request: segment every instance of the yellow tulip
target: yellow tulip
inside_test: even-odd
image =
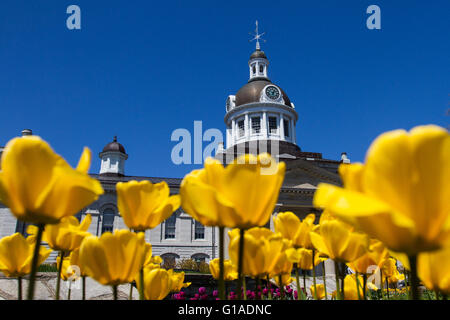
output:
[[[345,277],[344,282],[344,299],[347,300],[356,300],[363,299],[364,295],[363,290],[363,277],[360,275],[358,275],[358,282],[360,283],[357,283],[356,279],[356,274],[350,274]],[[359,290],[359,294],[358,296],[358,292]]]
[[[79,248],[82,242],[85,237],[91,235],[91,234],[87,231],[91,223],[92,219],[89,213],[80,224],[76,217],[72,216],[62,218],[58,224],[46,225],[44,231],[42,240],[48,244],[54,251],[60,251],[69,252]],[[35,238],[37,231],[37,226],[29,225],[26,232]]]
[[[256,157],[252,155],[243,155],[224,168],[220,161],[210,158],[206,159],[203,169],[193,171],[185,176],[180,187],[180,192],[183,210],[188,213],[202,224],[206,226],[214,226],[245,229],[257,226],[263,226],[268,222],[275,206],[285,173],[285,164],[281,162],[277,164],[275,159],[267,154],[261,154]]]
[[[393,276],[396,272],[398,272],[396,264],[396,260],[392,258],[385,259],[381,267],[383,277],[389,277]]]
[[[284,273],[285,274],[278,275],[273,278],[273,279],[279,288],[287,286],[291,284],[295,279],[290,276],[292,275],[288,274]],[[281,284],[280,281],[280,276],[281,278]]]
[[[80,274],[78,272],[77,268],[72,265],[70,256],[67,256],[63,258],[62,270],[60,275],[62,280],[66,281],[68,280],[75,281],[80,278]],[[61,260],[60,256],[59,255],[57,258],[57,264],[58,266]]]
[[[127,227],[136,231],[143,231],[154,228],[165,220],[170,217],[173,212],[179,208],[181,200],[179,195],[170,196],[170,189],[165,181],[159,183],[153,184],[149,181],[137,181],[133,180],[128,182],[120,182],[116,184],[117,196],[117,203],[119,211]]]
[[[191,282],[188,282],[184,283],[185,276],[185,272],[174,272],[172,269],[168,271],[170,279],[170,291],[173,292],[178,292],[183,288],[190,286]]]
[[[364,234],[352,231],[346,224],[338,220],[328,220],[322,222],[317,230],[310,233],[311,240],[316,249],[330,258],[338,262],[346,262],[353,261],[365,254],[369,246],[369,238]]]
[[[310,291],[312,296],[318,298],[316,299],[321,300],[325,298],[325,289],[324,284],[318,284],[316,285],[317,291],[315,294],[314,284],[310,286]]]
[[[8,277],[23,277],[31,272],[31,266],[33,255],[34,245],[29,242],[19,233],[4,237],[0,241],[0,271],[4,273]],[[49,256],[52,250],[41,246],[39,249],[38,265],[44,262]]]
[[[380,267],[385,259],[389,258],[389,253],[387,249],[384,244],[377,240],[371,238],[370,245],[367,252],[363,255],[355,260],[354,260],[346,264],[352,269],[360,274],[372,274],[376,269],[376,267]]]
[[[85,147],[76,170],[72,169],[68,163],[60,156],[55,153],[47,143],[37,136],[26,136],[10,140],[6,146],[1,159],[0,184],[0,201],[10,208],[13,215],[20,220],[37,224],[52,224],[57,223],[64,217],[73,215],[97,199],[103,192],[100,182],[90,177],[87,172],[91,161],[91,151]]]
[[[293,246],[297,248],[301,247],[309,249],[313,249],[313,246],[311,242],[309,233],[314,227],[315,214],[310,214],[302,221],[292,212],[282,212],[277,215],[274,219],[274,225],[275,231],[281,233],[283,237],[291,240]]]
[[[106,232],[99,238],[91,236],[85,238],[80,248],[79,258],[81,266],[87,275],[104,285],[110,285],[115,286],[121,284],[132,282],[143,265],[143,258],[145,251],[145,242],[143,233],[136,234],[127,230],[115,230],[115,233]]]
[[[155,268],[146,266],[143,270],[144,278],[144,286],[143,290],[145,299],[150,300],[161,300],[165,298],[169,294],[171,290],[171,286],[172,282],[171,277],[168,271],[162,268]],[[141,289],[141,282],[138,278],[136,282],[139,292]],[[139,278],[139,274],[137,277]]]
[[[299,249],[292,248],[290,248],[286,250],[286,254],[289,261],[293,263],[297,263],[298,267],[299,268],[303,270],[312,270],[312,250],[303,248],[297,248]],[[314,265],[316,266],[327,259],[328,258],[320,257],[317,253],[314,258]]]
[[[70,259],[70,265],[78,267],[79,275],[83,277],[84,276],[86,276],[86,274],[80,263],[79,256],[79,251],[80,249],[78,248],[71,252],[69,257]]]
[[[275,234],[267,228],[255,227],[246,231],[244,235],[243,271],[243,274],[255,277],[262,277],[271,274],[282,253],[282,249],[284,248],[286,239],[283,239],[279,233]],[[228,233],[230,237],[229,250],[229,257],[234,265],[238,265],[238,260],[239,242],[240,238],[239,229],[233,229]]]
[[[224,259],[224,280],[226,281],[230,281],[234,280],[238,278],[237,268],[236,267],[232,262],[232,261],[228,259]],[[219,258],[218,258],[211,260],[209,263],[209,269],[214,279],[218,280],[219,278],[219,271],[220,273],[219,266]]]
[[[274,275],[287,274],[291,274],[293,266],[293,262],[291,262],[288,258],[286,251],[291,248],[291,241],[286,239],[283,239],[283,246],[282,246],[280,254],[271,272]]]
[[[382,242],[391,250],[405,253],[409,256],[414,256],[421,252],[438,249],[446,245],[450,239],[450,136],[447,130],[433,125],[414,127],[409,133],[403,130],[396,130],[382,134],[373,142],[367,153],[365,164],[341,165],[339,169],[345,189],[327,184],[320,184],[314,196],[314,206],[325,207],[339,217]]]
[[[438,291],[444,294],[450,294],[450,246],[440,250],[427,253],[421,253],[418,258],[418,275],[424,284],[428,289]]]

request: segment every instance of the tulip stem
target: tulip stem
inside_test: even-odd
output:
[[[389,292],[389,288],[388,277],[385,277],[386,287],[386,289],[387,299],[390,300]]]
[[[244,244],[244,237],[245,229],[240,229],[239,249],[238,256],[238,286],[237,291],[239,300],[242,300],[242,295],[243,275],[243,264]]]
[[[67,280],[69,281],[68,296],[68,300],[72,299],[71,298],[71,287],[72,281],[71,280]]]
[[[356,288],[357,292],[358,300],[361,300],[360,289],[359,291],[360,287],[359,278],[359,273],[357,272],[355,272],[355,278]]]
[[[327,300],[327,295],[326,280],[326,276],[325,261],[322,262],[323,272],[323,276],[322,274],[323,279],[324,291],[325,296],[325,300]]]
[[[303,278],[303,287],[305,291],[304,293],[303,289],[301,290],[302,294],[302,297],[304,297],[304,300],[307,300],[307,293],[305,293],[306,291],[306,270],[302,270]]]
[[[57,278],[56,289],[56,295],[55,300],[59,300],[60,294],[60,285],[63,262],[63,259],[64,255],[63,251],[60,251],[59,254],[60,261],[59,261]]]
[[[18,300],[22,300],[22,277],[19,276],[18,279]]]
[[[296,278],[297,294],[297,300],[300,300],[300,291],[301,287],[300,289],[299,278],[299,270],[298,265],[296,262],[294,266],[295,270]]]
[[[283,288],[282,278],[282,274],[279,274],[278,277],[279,285],[281,300],[284,300],[285,299],[284,286]]]
[[[144,266],[141,266],[140,270],[139,271],[140,276],[139,277],[140,284],[139,289],[139,299],[141,300],[145,300],[144,291]],[[137,234],[138,233],[143,233],[145,238],[145,231],[139,231],[135,230]]]
[[[339,268],[338,263],[335,259],[334,261],[335,272],[336,288],[336,299],[338,300],[342,300],[341,297],[341,293],[339,279]]]
[[[268,292],[268,296],[269,300],[273,300],[272,299],[271,284],[269,275],[267,275],[267,280]]]
[[[222,227],[219,227],[219,299],[222,300],[226,300],[225,290],[224,275],[224,227],[220,226]]]
[[[118,286],[116,285],[112,285],[113,293],[113,298],[114,300],[118,300]]]
[[[82,300],[86,300],[86,276],[82,276]]]
[[[133,285],[131,282],[130,284],[129,299],[130,300],[132,300],[132,297]]]
[[[407,258],[409,258],[410,270],[410,280],[411,286],[410,295],[410,299],[415,300],[420,300],[419,291],[419,280],[417,274],[417,255],[411,255]]]
[[[313,279],[314,293],[313,298],[318,301],[317,296],[316,277],[315,266],[315,249],[312,249],[312,267]]]
[[[27,298],[29,300],[33,300],[34,296],[35,281],[38,264],[39,258],[39,253],[41,240],[45,225],[43,224],[38,224],[38,229],[36,239],[32,262],[31,269]]]
[[[367,278],[367,274],[365,272],[363,275],[363,299],[366,300],[367,300],[366,295]]]

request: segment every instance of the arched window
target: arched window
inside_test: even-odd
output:
[[[171,253],[165,253],[161,255],[161,257],[163,260],[162,265],[163,267],[168,269],[172,269],[176,267],[176,260],[180,258],[177,254]]]
[[[263,74],[264,72],[264,64],[260,64],[259,66],[259,70],[260,74]]]
[[[253,65],[252,69],[254,76],[256,73],[256,67],[257,66]]]
[[[194,239],[205,239],[205,227],[199,222],[195,220],[194,221]]]
[[[176,213],[173,213],[165,222],[165,233],[164,238],[167,239],[174,239],[176,234],[175,232],[176,230]]]
[[[115,212],[113,209],[109,208],[108,208],[103,211],[102,228],[102,234],[105,232],[111,232],[113,231]]]
[[[199,254],[195,254],[190,257],[194,260],[194,261],[198,263],[202,262],[206,262],[206,258],[207,259],[210,257],[206,254],[202,253],[197,253]]]

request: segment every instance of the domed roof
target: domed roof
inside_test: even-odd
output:
[[[117,142],[117,136],[115,136],[113,140],[113,142],[111,142],[104,147],[102,152],[122,152],[123,154],[127,154],[123,145]]]
[[[267,59],[267,57],[264,52],[264,51],[259,50],[261,49],[257,49],[251,54],[250,59],[251,61],[251,59],[262,58]]]
[[[267,79],[263,79],[252,79],[245,85],[236,93],[236,106],[254,102],[260,102],[261,91],[268,85],[273,83]],[[282,94],[286,106],[292,107],[290,100],[284,91],[278,86],[277,86],[280,90]]]

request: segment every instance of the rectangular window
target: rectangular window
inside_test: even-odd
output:
[[[277,122],[277,118],[275,117],[270,117],[268,118],[269,124],[269,133],[272,134],[277,134],[277,128],[278,130]]]
[[[261,126],[260,117],[253,117],[251,118],[252,134],[259,134],[261,129]]]
[[[284,131],[285,137],[290,137],[290,132],[289,127],[290,121],[285,119],[283,120],[284,126]]]
[[[165,222],[165,239],[175,239],[176,220],[176,215],[174,212]]]
[[[107,208],[109,209],[104,210],[103,215],[102,230],[102,234],[106,232],[113,232],[114,223],[115,213],[113,209]]]
[[[205,237],[205,229],[203,225],[199,222],[195,220],[194,231],[194,239],[204,239]]]
[[[239,137],[241,137],[245,135],[245,124],[244,120],[240,120],[239,122],[238,120],[238,133]]]

